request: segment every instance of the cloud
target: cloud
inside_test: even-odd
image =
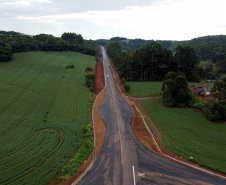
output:
[[[134,38],[157,39],[163,39],[180,40],[193,38],[199,36],[215,34],[226,34],[226,25],[225,21],[226,13],[224,10],[226,4],[225,0],[215,0],[214,2],[211,0],[179,0],[147,1],[143,0],[139,1],[129,0],[122,1],[116,0],[113,2],[108,0],[104,1],[100,0],[92,1],[91,0],[75,1],[67,0],[62,5],[62,1],[57,0],[53,1],[45,0],[36,0],[37,6],[32,7],[38,9],[37,11],[31,8],[22,11],[14,19],[28,25],[32,23],[43,24],[48,23],[49,31],[52,27],[53,33],[59,28],[61,31],[63,27],[65,31],[81,30],[81,34],[85,34],[95,36],[101,38],[101,34],[99,32],[95,33],[89,33],[92,31],[102,29],[102,32],[108,32],[104,35],[116,36],[112,34],[119,34],[123,36]],[[120,8],[114,8],[117,3]],[[84,3],[88,3],[86,7],[83,7]],[[27,1],[14,1],[17,2],[29,2]],[[48,6],[44,5],[49,2]],[[112,9],[108,9],[113,5]]]
[[[12,6],[16,5],[29,6],[35,3],[51,3],[51,1],[49,0],[18,0],[20,1],[5,2],[1,3],[4,5],[8,5]]]

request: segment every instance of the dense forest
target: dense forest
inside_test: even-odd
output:
[[[156,40],[157,43],[160,43],[163,48],[166,47],[167,49],[171,49],[174,53],[176,50],[176,48],[179,44],[184,45],[189,45],[195,48],[195,49],[201,60],[206,60],[210,59],[214,62],[216,62],[223,59],[226,54],[226,35],[218,35],[214,36],[207,36],[195,38],[191,40],[184,41],[180,41],[160,40]],[[103,39],[97,40],[99,44],[106,45],[110,42],[112,42],[119,41],[120,43],[121,48],[124,52],[129,50],[134,51],[142,46],[146,46],[144,45],[149,44],[154,40],[133,39],[129,39],[122,37],[114,37],[109,40],[105,40]]]
[[[179,44],[185,46],[190,46],[194,48],[200,60],[205,61],[210,61],[214,63],[216,63],[218,70],[219,73],[226,73],[226,35],[219,35],[215,36],[209,36],[201,37],[186,41],[177,41],[157,40],[154,42],[161,44],[161,47],[164,48],[168,49],[172,51],[173,55],[177,52],[177,48]],[[129,52],[134,52],[141,47],[146,47],[146,45],[150,45],[151,44],[153,40],[131,39],[129,39],[121,37],[114,37],[109,40],[105,40],[103,39],[97,40],[100,45],[102,45],[106,46],[110,43],[112,42],[119,41],[120,45],[122,51]]]
[[[206,72],[210,72],[198,66],[200,60],[194,48],[189,46],[178,45],[174,54],[170,49],[162,48],[161,44],[157,42],[153,41],[151,43],[141,47],[133,52],[122,52],[119,41],[108,43],[107,52],[112,61],[117,69],[119,73],[120,77],[130,81],[143,81],[158,80],[162,80],[166,73],[172,71],[176,72],[180,71],[183,72],[189,81],[200,81],[200,79],[205,78]]]
[[[39,51],[37,50],[46,51],[74,51],[79,52],[90,55],[95,55],[98,49],[98,43],[94,41],[90,40],[84,40],[82,36],[80,34],[70,33],[63,33],[61,37],[61,38],[46,34],[40,34],[35,36],[31,36],[22,34],[15,32],[8,32],[0,31],[0,62],[5,62],[11,60],[13,52],[14,53],[24,52],[31,51]]]

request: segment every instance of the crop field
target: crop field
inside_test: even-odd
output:
[[[57,175],[59,171],[75,153],[81,145],[83,139],[82,128],[87,125],[91,118],[88,117],[91,105],[89,89],[85,86],[85,69],[87,66],[94,68],[95,64],[95,57],[90,56],[74,52],[28,52],[15,55],[13,60],[7,63],[0,63],[0,73],[1,77],[0,86],[0,184],[37,184],[35,185],[47,184],[51,179]],[[74,69],[66,69],[66,65],[74,65]]]
[[[175,108],[170,108],[163,106],[162,98],[155,98],[157,99],[141,100],[143,106],[155,124],[158,129],[162,134],[162,139],[163,147],[178,155],[184,157],[182,158],[190,159],[191,155],[193,157],[192,161],[197,163],[201,166],[224,173],[226,173],[226,124],[217,124],[209,122],[200,114],[194,111],[185,109]]]
[[[162,86],[162,82],[160,81],[150,81],[148,82],[126,82],[130,85],[131,89],[129,95],[133,97],[143,97],[155,95],[159,95],[161,92]],[[213,84],[205,83],[204,84],[192,82],[188,82],[189,87],[190,86],[194,85],[195,86],[201,85],[205,85],[210,88],[213,88]]]

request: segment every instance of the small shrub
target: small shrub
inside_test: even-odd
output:
[[[208,102],[203,102],[203,103],[205,107],[209,107],[210,105],[210,103]]]
[[[67,68],[65,69],[74,69],[74,65],[69,65],[65,67]]]
[[[125,78],[123,77],[121,80],[121,84],[124,85],[126,82]]]
[[[92,85],[90,88],[91,93],[92,92],[94,92],[94,87]]]
[[[63,166],[62,170],[61,170],[64,175],[68,175],[66,174],[72,175],[74,173],[74,169],[69,165],[64,165],[66,166]]]
[[[67,174],[63,176],[61,176],[57,179],[64,181],[65,180],[67,180],[71,177],[69,176],[71,175]]]
[[[129,84],[125,84],[124,87],[125,91],[128,92],[130,91],[130,85]]]
[[[95,90],[94,85],[95,76],[92,72],[92,74],[86,74],[85,77],[86,81],[86,85],[87,85],[89,89],[90,87],[90,91],[93,92],[94,92],[94,88]]]
[[[89,67],[88,66],[85,70],[85,72],[93,72],[93,68]]]
[[[197,102],[193,104],[193,108],[196,108],[200,110],[205,107],[205,105],[199,102]]]

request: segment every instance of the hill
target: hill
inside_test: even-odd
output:
[[[176,48],[179,44],[185,45],[189,45],[195,48],[195,49],[201,60],[212,60],[213,62],[217,62],[223,60],[226,55],[226,35],[218,35],[214,36],[207,36],[195,38],[191,40],[183,41],[163,40],[156,40],[156,42],[161,43],[162,47],[165,48],[169,49],[175,52]],[[120,42],[121,48],[124,52],[125,51],[129,50],[134,51],[142,46],[147,45],[145,44],[150,44],[152,40],[135,39],[131,39],[120,37],[114,37],[109,40],[97,40],[98,43],[102,45],[107,45],[109,42],[118,41]]]

